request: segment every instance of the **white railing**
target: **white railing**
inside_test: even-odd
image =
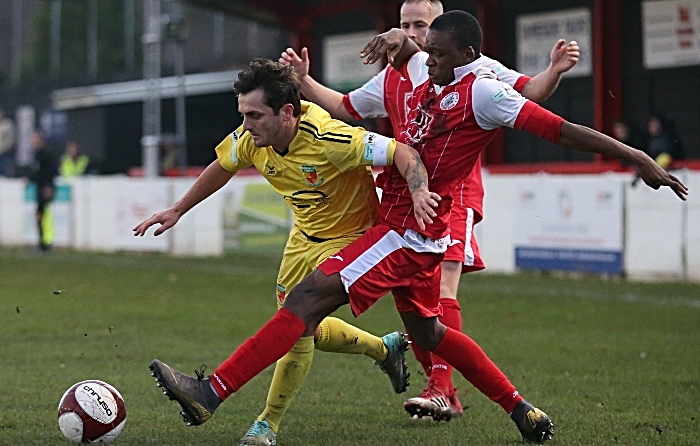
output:
[[[597,252],[620,254],[622,273],[635,280],[685,280],[700,281],[700,172],[682,171],[677,173],[690,188],[689,201],[683,202],[667,189],[655,191],[640,183],[633,187],[631,174],[569,175],[491,175],[484,171],[485,190],[484,219],[474,230],[489,272],[515,273],[521,260],[516,258],[516,247],[569,249],[578,253],[577,240]],[[150,179],[109,176],[84,177],[59,185],[60,192],[53,204],[56,246],[93,251],[149,251],[198,256],[222,255],[225,246],[232,246],[239,235],[248,231],[268,231],[291,226],[291,218],[283,200],[275,195],[262,176],[236,176],[221,190],[184,216],[175,228],[159,237],[153,237],[151,232],[142,238],[133,237],[131,230],[138,222],[167,207],[184,194],[194,180],[190,178],[162,178]],[[36,245],[37,238],[32,194],[27,192],[24,180],[0,178],[0,245]],[[536,211],[528,201],[537,190],[551,192],[555,187],[566,191],[540,202]],[[572,232],[573,237],[548,237],[559,230]],[[256,219],[254,224],[238,221],[245,216]],[[549,223],[538,229],[533,226],[548,219]],[[592,202],[585,194],[599,192]],[[611,205],[621,207],[620,212],[611,212]],[[564,246],[551,246],[561,241]]]

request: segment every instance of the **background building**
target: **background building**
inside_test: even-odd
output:
[[[577,67],[565,76],[557,92],[543,105],[568,119],[611,134],[613,122],[624,119],[641,133],[645,131],[648,117],[661,112],[672,124],[688,160],[700,158],[700,0],[547,0],[524,2],[513,0],[444,0],[446,9],[465,9],[478,17],[485,31],[484,52],[529,75],[546,67],[549,49],[557,38],[576,39],[581,47],[581,59]],[[0,106],[10,113],[24,105],[32,106],[36,123],[54,130],[56,137],[76,139],[103,173],[125,172],[144,163],[141,137],[144,133],[143,101],[153,92],[143,80],[145,73],[144,16],[153,0],[125,0],[109,2],[64,0],[0,0]],[[213,159],[213,146],[240,122],[231,88],[236,71],[255,57],[275,58],[284,47],[310,47],[313,76],[343,91],[360,85],[371,75],[355,56],[368,36],[397,25],[400,1],[296,0],[280,1],[160,0],[163,27],[158,69],[161,80],[160,133],[184,134],[182,164],[203,166]],[[590,171],[613,169],[618,165],[583,154],[561,150],[547,142],[522,132],[507,131],[491,145],[484,160],[491,169]],[[184,96],[185,126],[178,129],[178,97]],[[380,120],[361,123],[389,133],[391,128]],[[182,78],[177,75],[180,50],[182,55]],[[675,165],[696,166],[690,160]],[[585,164],[550,164],[581,161]]]

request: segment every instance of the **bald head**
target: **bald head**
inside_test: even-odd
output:
[[[424,4],[430,8],[433,13],[433,18],[443,13],[444,11],[443,5],[441,0],[405,0],[401,5],[414,4]]]
[[[433,20],[444,12],[442,2],[438,0],[405,0],[402,4],[400,11],[400,27],[407,33],[408,37],[412,40],[422,49],[424,49],[426,36],[429,26],[432,24]]]

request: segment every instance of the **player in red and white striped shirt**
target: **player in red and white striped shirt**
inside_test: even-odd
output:
[[[334,118],[347,120],[386,117],[390,119],[394,135],[398,136],[405,130],[413,88],[411,80],[389,64],[363,86],[344,95],[318,83],[309,74],[308,52],[304,47],[300,58],[291,48],[283,53],[279,61],[293,66],[302,86],[302,93],[310,100],[329,110]],[[447,326],[462,332],[461,307],[456,298],[461,274],[485,269],[473,229],[483,218],[483,190],[480,156],[470,174],[454,189],[450,217],[451,241],[441,265],[440,298],[443,313],[439,320]],[[436,420],[447,420],[462,414],[462,406],[452,381],[452,368],[447,362],[412,343],[412,348],[430,381],[419,396],[407,400],[403,406],[411,416],[432,416]],[[481,62],[498,74],[499,80],[505,82],[528,99],[539,102],[548,98],[558,86],[562,74],[575,65],[579,57],[578,44],[560,39],[550,53],[551,64],[546,70],[531,78],[506,67],[496,60],[482,55]],[[423,50],[428,27],[436,17],[444,12],[440,0],[404,0],[400,12],[401,29]],[[383,172],[377,179],[378,186],[383,187],[386,176]]]
[[[257,333],[247,340],[207,378],[191,378],[169,367],[169,373],[177,377],[168,383],[169,394],[179,402],[184,411],[213,413],[221,401],[226,399],[290,350],[302,335],[312,335],[321,320],[347,303],[357,317],[388,292],[393,294],[397,311],[417,344],[443,358],[471,383],[508,413],[525,440],[542,443],[553,436],[552,423],[548,416],[523,399],[512,384],[473,340],[439,322],[439,267],[449,243],[449,204],[454,187],[469,174],[479,154],[500,126],[509,126],[528,131],[569,148],[619,158],[636,167],[645,183],[654,188],[668,186],[683,200],[688,190],[679,180],[662,169],[644,153],[588,128],[570,123],[525,99],[508,85],[498,80],[494,72],[480,65],[481,31],[476,18],[462,11],[451,11],[435,19],[427,36],[427,63],[429,79],[415,90],[412,102],[416,107],[411,113],[404,137],[413,141],[423,163],[403,172],[409,180],[399,181],[396,168],[390,171],[386,189],[379,208],[379,221],[355,241],[329,258],[291,290],[282,307]],[[419,49],[404,35],[404,39],[393,63],[413,80],[412,61]],[[370,61],[379,59],[385,50],[396,49],[385,44],[391,40],[383,34],[374,39],[363,51]],[[429,193],[422,181],[429,181]]]

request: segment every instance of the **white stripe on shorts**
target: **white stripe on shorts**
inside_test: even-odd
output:
[[[408,229],[403,237],[393,230],[386,234],[366,251],[339,272],[346,291],[349,293],[350,286],[361,277],[388,256],[392,253],[400,249],[405,248],[418,252],[423,252],[444,253],[450,241],[449,235],[437,240],[426,237],[413,230]]]
[[[465,235],[465,252],[464,265],[470,266],[474,266],[474,253],[471,242],[472,238],[473,225],[474,217],[474,210],[471,208],[467,208],[466,228]]]

